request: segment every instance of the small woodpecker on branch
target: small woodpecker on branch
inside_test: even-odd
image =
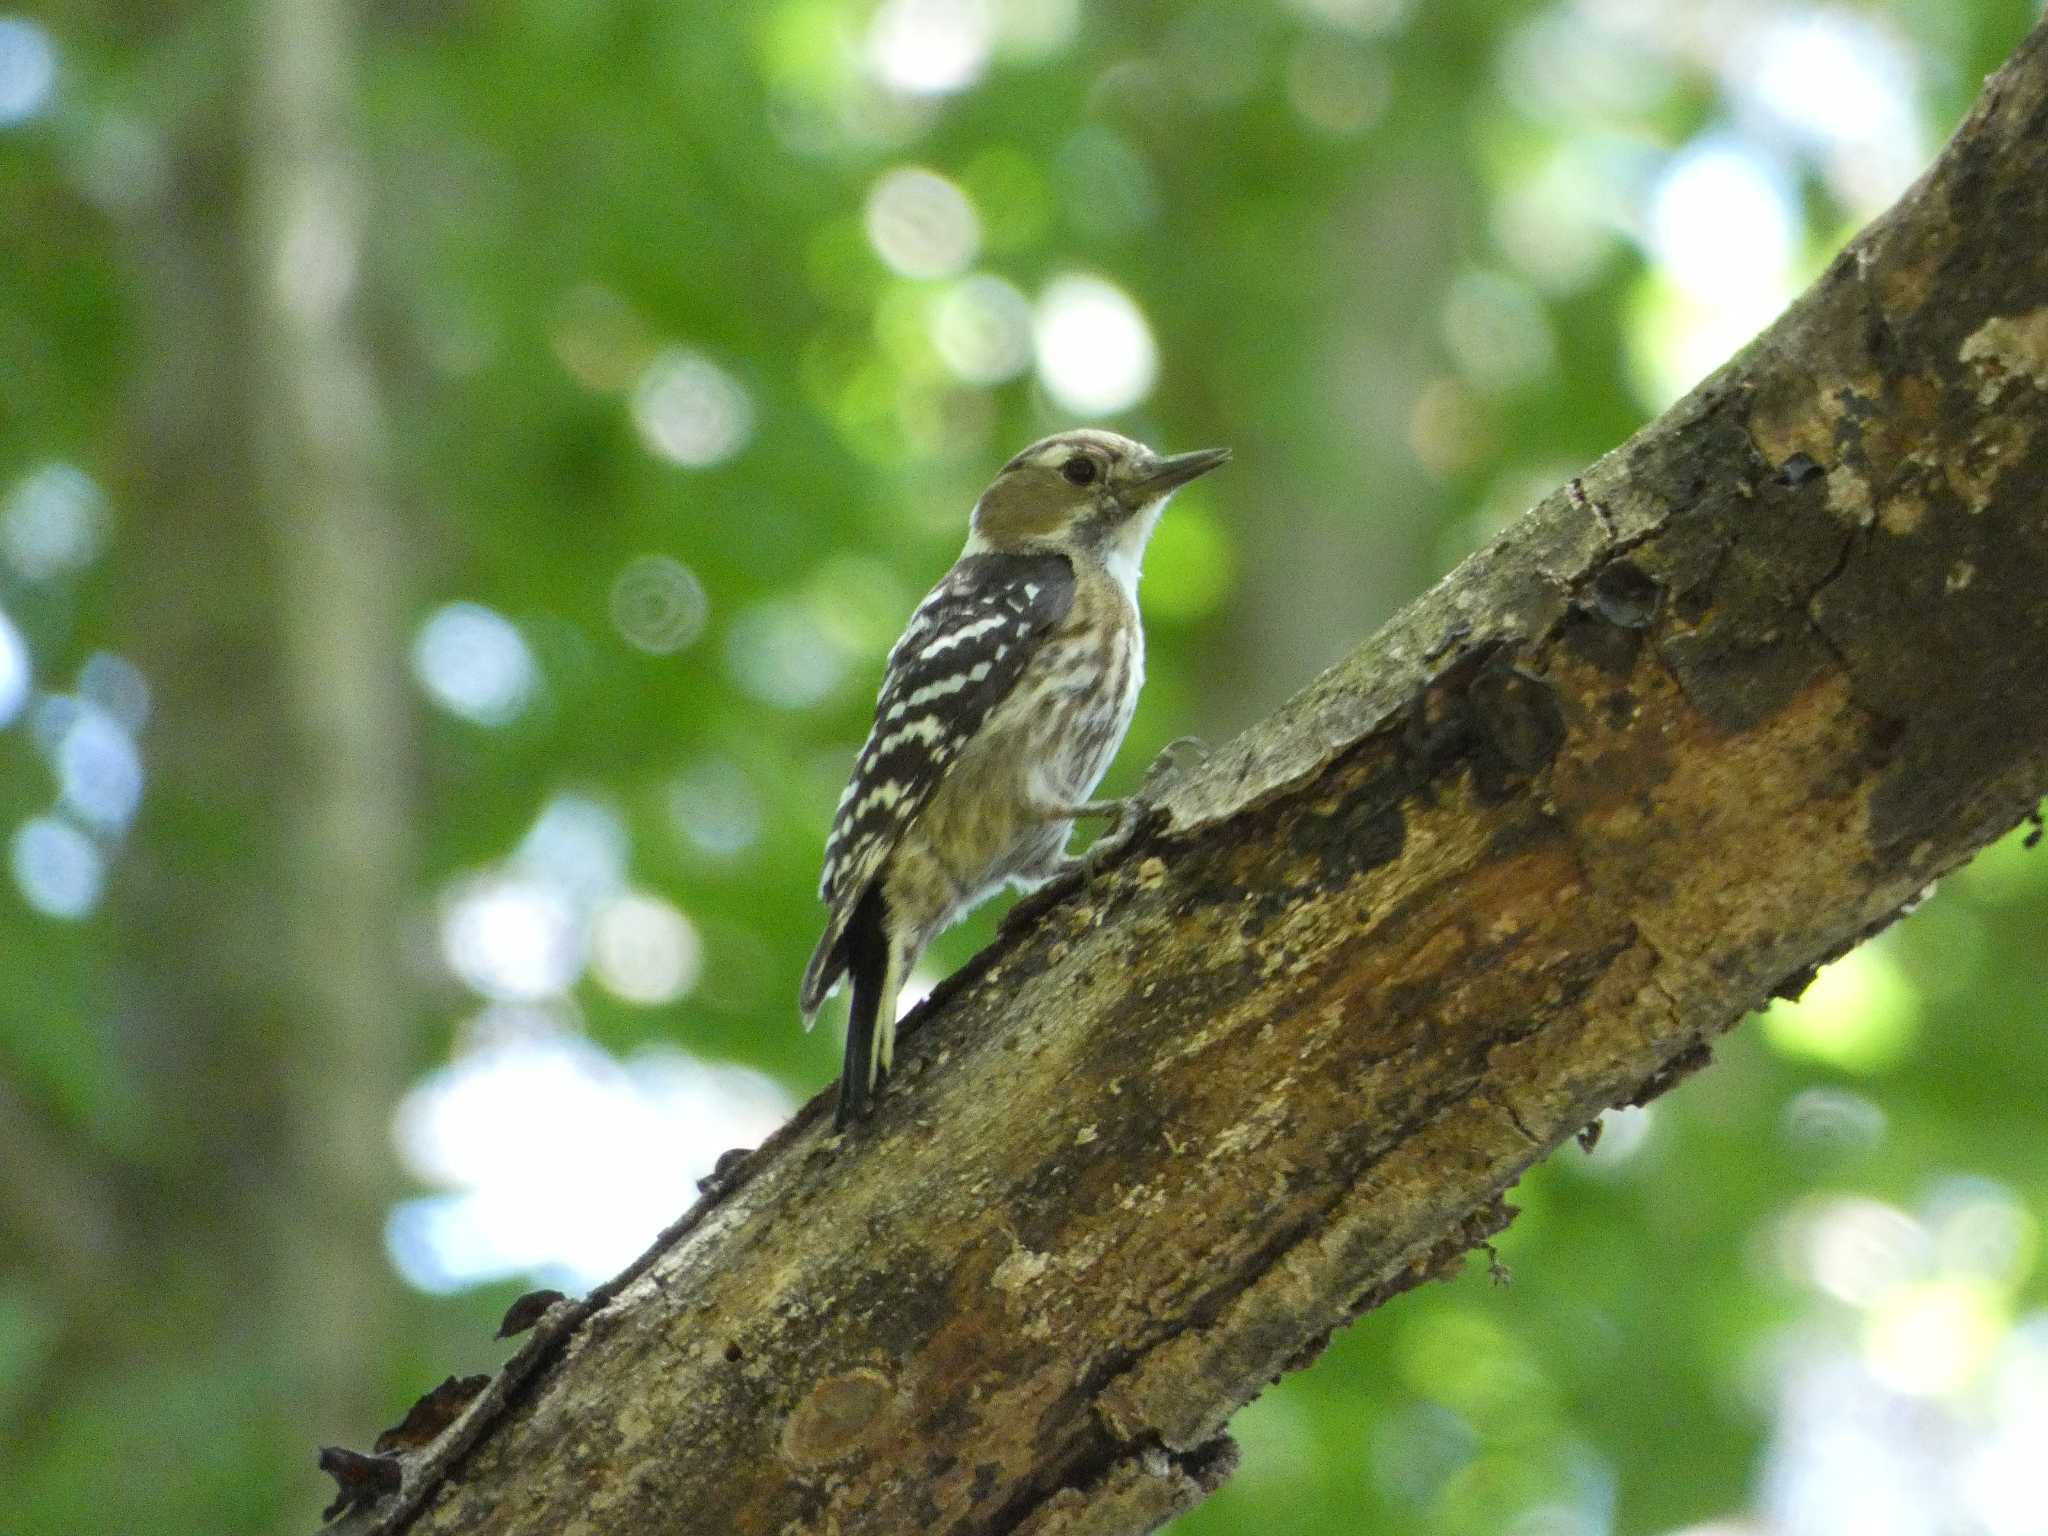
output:
[[[830,915],[803,979],[800,1000],[807,1027],[841,976],[850,976],[852,993],[836,1127],[860,1114],[892,1065],[898,997],[910,968],[936,935],[1006,884],[1035,889],[1075,864],[1065,850],[1076,817],[1126,817],[1130,802],[1089,800],[1126,734],[1143,679],[1144,641],[1136,593],[1143,550],[1171,493],[1230,458],[1226,448],[1165,457],[1113,432],[1078,430],[1041,440],[1010,461],[975,505],[963,554],[919,606],[890,654],[872,728],[843,795],[826,845],[820,892]]]

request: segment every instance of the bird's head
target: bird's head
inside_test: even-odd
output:
[[[1134,583],[1138,561],[1164,506],[1175,490],[1229,460],[1230,450],[1218,447],[1165,457],[1135,440],[1102,430],[1080,428],[1034,442],[1005,465],[974,507],[969,552],[996,552],[1049,547],[1102,560]]]

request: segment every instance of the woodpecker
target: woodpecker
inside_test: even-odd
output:
[[[936,935],[1006,884],[1033,890],[1074,863],[1065,848],[1076,817],[1121,817],[1127,804],[1089,799],[1122,742],[1143,680],[1144,640],[1136,594],[1143,551],[1175,490],[1228,460],[1228,448],[1165,456],[1113,432],[1077,429],[1042,439],[1009,461],[973,507],[968,540],[958,560],[922,601],[890,653],[872,727],[842,796],[826,843],[820,893],[829,915],[800,987],[806,1028],[842,975],[850,978],[852,995],[835,1126],[841,1128],[862,1111],[892,1066],[898,996],[909,969]]]

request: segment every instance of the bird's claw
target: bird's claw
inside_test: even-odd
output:
[[[1140,793],[1124,800],[1111,827],[1093,840],[1075,862],[1075,869],[1083,879],[1091,876],[1111,858],[1125,848],[1156,813],[1156,807]]]
[[[1004,914],[998,931],[1006,934],[1026,928],[1088,880],[1149,821],[1155,809],[1135,796],[1119,803],[1114,826],[1096,838],[1081,855],[1065,857],[1052,877],[1025,892]]]
[[[1186,735],[1167,744],[1149,764],[1138,790],[1122,802],[1114,825],[1086,848],[1078,864],[1084,876],[1091,875],[1124,849],[1162,814],[1161,801],[1186,774],[1207,759],[1210,749],[1198,738]]]

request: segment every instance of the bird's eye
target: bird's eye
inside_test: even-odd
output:
[[[1098,467],[1094,460],[1085,456],[1076,456],[1066,461],[1061,472],[1068,481],[1076,485],[1089,485],[1097,479]]]

